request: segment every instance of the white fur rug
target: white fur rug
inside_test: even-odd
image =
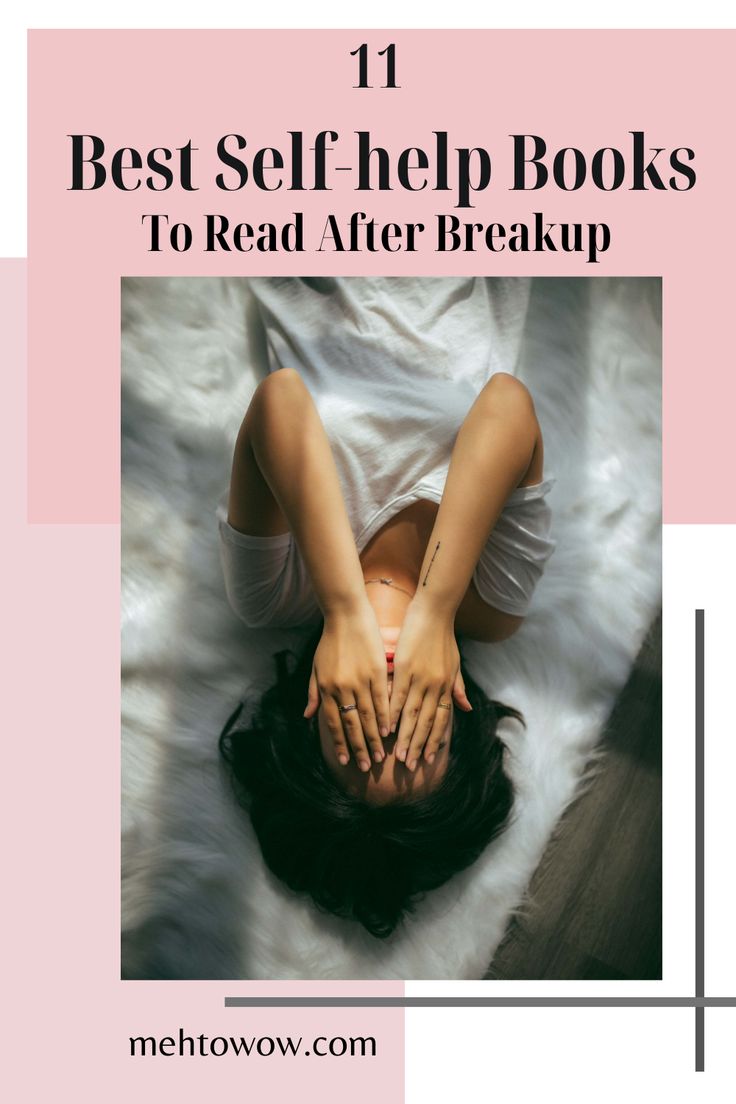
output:
[[[513,824],[470,869],[427,897],[412,918],[387,941],[376,941],[355,925],[324,915],[283,887],[265,870],[247,816],[235,806],[218,762],[217,739],[222,723],[250,684],[270,681],[272,652],[294,640],[288,632],[248,633],[230,612],[221,583],[213,506],[228,479],[233,440],[258,375],[261,353],[249,339],[247,285],[238,279],[127,279],[123,285],[123,964],[125,976],[136,978],[477,978],[483,975],[561,814],[571,800],[660,600],[660,287],[658,279],[540,279],[534,286],[521,375],[532,389],[545,436],[546,468],[559,476],[551,497],[558,546],[536,595],[532,613],[518,634],[500,646],[472,645],[467,656],[471,670],[489,694],[524,711],[527,730],[509,721],[504,731],[518,796]]]

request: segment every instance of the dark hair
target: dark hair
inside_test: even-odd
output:
[[[503,766],[504,748],[496,732],[498,720],[509,715],[522,720],[518,711],[490,700],[462,668],[472,712],[454,711],[455,720],[446,774],[434,791],[420,798],[381,804],[368,803],[340,789],[323,759],[317,726],[302,717],[316,642],[294,663],[291,654],[283,652],[276,656],[277,681],[249,711],[243,702],[227,722],[219,740],[220,751],[230,770],[238,800],[248,811],[266,863],[272,872],[294,891],[309,894],[319,907],[337,915],[359,921],[374,937],[386,938],[425,891],[436,888],[477,859],[487,844],[505,828],[513,803],[513,788]]]

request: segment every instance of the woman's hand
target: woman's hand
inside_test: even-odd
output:
[[[305,718],[315,716],[321,700],[327,726],[333,739],[338,762],[347,766],[351,747],[360,770],[369,771],[372,757],[375,762],[381,762],[385,756],[382,739],[389,735],[389,708],[387,667],[385,650],[373,610],[366,598],[349,609],[335,612],[326,617],[322,636],[315,652]],[[347,712],[341,712],[340,706],[356,706]]]
[[[452,620],[439,616],[428,608],[411,604],[399,636],[394,659],[394,678],[390,701],[391,730],[393,731],[400,717],[395,756],[411,770],[415,770],[423,751],[426,762],[432,763],[448,726],[451,714],[450,697],[463,711],[471,710],[460,671],[460,658]]]

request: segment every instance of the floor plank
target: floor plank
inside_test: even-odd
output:
[[[499,979],[658,979],[661,972],[661,614],[651,627],[629,679],[609,719],[604,740],[607,753],[593,783],[564,816],[531,882],[528,904],[512,922],[485,977]]]

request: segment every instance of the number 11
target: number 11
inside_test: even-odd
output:
[[[365,43],[356,49],[350,52],[350,56],[359,56],[359,81],[355,88],[369,88],[374,87],[368,83],[368,48]],[[395,69],[395,44],[391,43],[384,49],[377,52],[379,57],[386,55],[386,71],[387,83],[381,88],[397,88]]]

